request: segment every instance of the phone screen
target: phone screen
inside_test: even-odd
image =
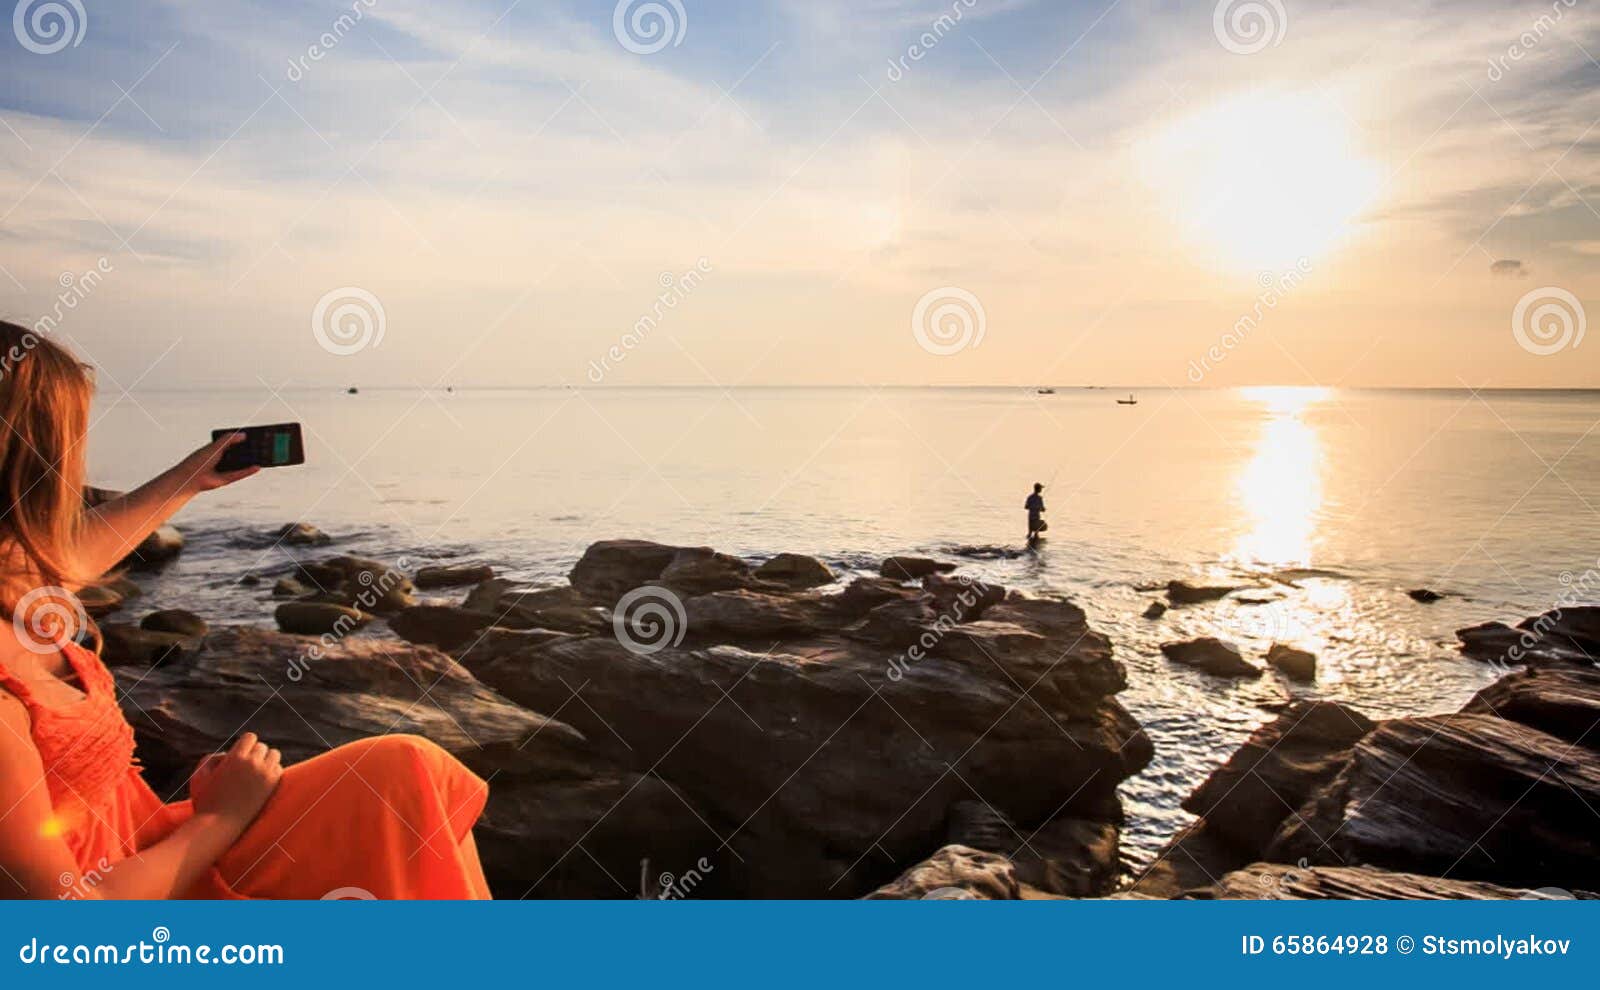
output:
[[[218,465],[218,471],[234,471],[254,466],[265,467],[279,467],[304,463],[304,451],[300,423],[286,423],[260,426],[214,430],[212,436],[214,441],[235,433],[245,433],[245,439],[225,452]]]

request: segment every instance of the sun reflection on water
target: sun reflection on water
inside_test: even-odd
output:
[[[1327,398],[1327,388],[1266,387],[1241,389],[1243,397],[1261,404],[1265,417],[1254,457],[1243,467],[1236,484],[1237,497],[1247,522],[1233,549],[1232,560],[1245,565],[1278,568],[1311,566],[1317,529],[1317,515],[1323,500],[1322,467],[1323,450],[1318,431],[1305,420],[1306,411]]]

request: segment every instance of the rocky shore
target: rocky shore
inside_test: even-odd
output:
[[[477,563],[416,566],[332,554],[318,530],[297,524],[267,535],[298,548],[293,572],[241,580],[279,627],[209,626],[202,617],[172,608],[129,622],[138,578],[84,594],[97,618],[151,782],[164,794],[181,795],[187,771],[247,723],[295,760],[367,735],[408,731],[432,738],[492,784],[478,840],[497,897],[1149,897],[1172,898],[1517,897],[1541,890],[1600,891],[1600,841],[1589,826],[1600,796],[1600,675],[1586,658],[1600,650],[1600,609],[1566,608],[1558,620],[1462,633],[1468,655],[1534,638],[1533,655],[1455,714],[1374,721],[1342,703],[1295,700],[1192,791],[1183,807],[1198,817],[1151,866],[1129,877],[1120,856],[1121,783],[1161,757],[1117,698],[1128,678],[1110,643],[1070,601],[1030,596],[974,578],[948,562],[908,556],[884,559],[877,575],[840,580],[822,560],[791,553],[752,562],[708,549],[620,539],[590,545],[560,587],[521,587]],[[1170,658],[1222,678],[1262,675],[1226,644],[1198,640],[1167,651]],[[1281,652],[1266,663],[1298,681],[1315,677],[1315,658]],[[1167,598],[1180,607],[1220,589],[1177,587]]]

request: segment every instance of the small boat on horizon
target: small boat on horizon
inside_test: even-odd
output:
[[[1041,387],[1036,390],[1038,394],[1047,395],[1055,394],[1055,390],[1053,388],[1045,387]]]
[[[359,394],[359,389],[355,386],[351,386],[346,389],[346,394],[352,395]]]
[[[1137,400],[1131,393],[1127,399],[1119,399],[1115,400],[1118,405],[1137,405]]]

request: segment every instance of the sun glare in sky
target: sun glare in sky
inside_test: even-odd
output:
[[[1362,211],[1373,203],[1380,192],[1381,172],[1376,163],[1361,156],[1352,137],[1353,125],[1331,101],[1306,93],[1250,93],[1224,101],[1176,123],[1147,141],[1138,151],[1147,182],[1161,195],[1165,210],[1196,250],[1211,253],[1224,268],[1272,271],[1293,267],[1302,257],[1313,263],[1336,247]]]

